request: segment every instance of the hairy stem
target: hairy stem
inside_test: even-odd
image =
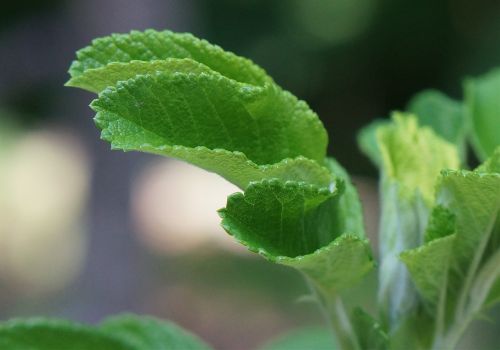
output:
[[[360,349],[359,343],[356,335],[353,328],[349,317],[344,306],[342,299],[338,295],[332,299],[328,306],[328,310],[332,325],[335,331],[337,337],[337,341],[341,348],[342,349]]]
[[[361,350],[358,340],[358,338],[354,330],[347,311],[342,300],[341,296],[337,295],[330,296],[326,296],[317,289],[309,279],[305,276],[308,286],[315,297],[318,303],[322,313],[331,329],[332,329],[335,336],[335,341],[341,350]]]

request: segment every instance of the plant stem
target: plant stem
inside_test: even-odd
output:
[[[444,335],[439,335],[435,340],[432,349],[435,350],[452,350],[456,348],[463,334],[471,322],[473,317],[468,317],[461,322],[457,323]]]
[[[305,275],[308,286],[318,302],[321,311],[331,329],[332,329],[335,336],[335,340],[341,350],[361,350],[357,336],[354,331],[352,324],[343,302],[341,296],[337,295],[330,296],[326,296],[317,289]]]
[[[340,345],[341,349],[348,350],[359,350],[360,348],[357,337],[352,326],[350,319],[347,313],[342,300],[340,296],[335,296],[331,301],[328,306],[328,312],[332,326],[335,332],[337,339],[338,344]]]

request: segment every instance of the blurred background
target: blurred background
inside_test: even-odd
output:
[[[0,16],[0,319],[32,315],[56,316],[93,323],[110,314],[127,311],[167,318],[197,333],[219,349],[252,349],[282,331],[322,322],[315,306],[300,300],[308,292],[295,272],[266,262],[238,247],[218,226],[217,209],[224,206],[226,195],[237,189],[215,176],[176,161],[135,153],[110,152],[108,144],[100,140],[88,105],[93,96],[82,91],[63,87],[74,52],[94,38],[116,32],[150,28],[187,31],[251,59],[266,69],[280,85],[307,101],[320,116],[330,134],[330,152],[352,173],[361,193],[373,242],[377,224],[376,172],[356,148],[355,132],[374,118],[387,116],[391,110],[402,109],[413,94],[425,88],[437,88],[455,98],[461,98],[462,77],[480,74],[500,64],[500,2],[493,0],[424,0],[418,1],[380,0],[44,0],[4,2]],[[495,348],[495,326],[483,321],[467,335],[483,348]]]

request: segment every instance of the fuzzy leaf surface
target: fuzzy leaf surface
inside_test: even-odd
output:
[[[498,146],[493,153],[493,155],[489,158],[482,164],[476,169],[476,172],[483,173],[500,173],[500,146]]]
[[[442,169],[457,169],[460,163],[456,147],[440,138],[432,129],[420,126],[415,116],[395,113],[391,124],[378,128],[377,133],[378,145],[381,153],[382,167],[385,176],[399,183],[401,188],[402,194],[411,197],[417,189],[427,203],[432,203],[434,195],[434,189],[437,177]]]
[[[485,171],[489,168],[484,164],[474,171],[443,171],[437,187],[436,202],[442,212],[445,208],[449,214],[435,216],[433,227],[435,233],[426,244],[420,247],[404,252],[401,257],[410,272],[412,279],[428,307],[429,314],[434,317],[440,341],[448,341],[461,333],[456,330],[468,323],[481,312],[500,300],[500,294],[496,287],[500,282],[500,173]],[[451,223],[449,213],[452,217]]]
[[[95,93],[99,93],[109,86],[115,86],[118,81],[125,81],[140,75],[153,74],[157,72],[163,72],[168,74],[179,73],[191,73],[198,74],[203,72],[208,73],[213,72],[210,68],[202,64],[187,58],[180,59],[172,58],[168,58],[163,60],[139,61],[135,60],[128,62],[111,62],[102,67],[86,70],[85,73],[76,76],[66,83],[66,86],[78,87]]]
[[[339,221],[336,214],[340,205],[339,199],[344,190],[342,182],[338,181],[334,191],[303,183],[291,182],[283,182],[275,179],[251,183],[244,193],[235,193],[229,197],[226,208],[219,211],[224,229],[250,250],[259,253],[271,261],[290,266],[302,271],[313,280],[321,291],[328,293],[345,289],[353,285],[373,267],[373,263],[367,241],[353,232],[345,231],[345,221]]]
[[[132,31],[128,34],[117,34],[93,40],[91,45],[82,49],[77,52],[77,59],[72,64],[69,70],[71,79],[68,85],[88,88],[80,82],[88,81],[87,74],[96,74],[91,70],[103,68],[110,64],[118,62],[125,63],[136,61],[148,61],[163,60],[171,58],[183,59],[187,58],[202,64],[227,77],[234,80],[255,85],[262,85],[273,81],[265,72],[265,71],[247,59],[223,50],[219,46],[211,44],[204,40],[199,39],[188,33],[176,33],[169,31],[157,31],[149,29],[143,32],[137,31]]]
[[[448,277],[452,248],[455,241],[456,235],[451,235],[436,239],[420,247],[403,252],[400,257],[406,265],[419,292],[424,298],[428,302],[432,304],[437,304],[441,295],[442,291],[446,286],[446,281]]]
[[[327,135],[319,119],[304,103],[274,85],[260,87],[238,83],[215,73],[188,74],[182,73],[171,74],[157,73],[153,75],[138,76],[125,82],[119,82],[115,88],[107,88],[91,106],[97,112],[96,123],[102,130],[102,138],[110,142],[115,149],[138,150],[180,158],[211,171],[219,173],[242,188],[246,186],[253,170],[259,171],[258,166],[278,163],[284,159],[302,156],[318,162],[317,166],[310,162],[306,166],[317,168],[314,172],[326,174],[318,165],[323,162],[326,151]],[[244,165],[240,179],[238,175],[240,164]]]

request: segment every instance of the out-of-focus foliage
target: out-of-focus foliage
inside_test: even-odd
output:
[[[143,317],[128,315],[122,315],[106,319],[98,326],[92,327],[63,320],[38,318],[22,320],[13,320],[0,324],[0,346],[5,349],[18,350],[34,349],[39,350],[85,350],[89,349],[98,350],[207,350],[211,348],[197,337],[172,323],[149,317]]]
[[[466,81],[465,86],[465,101],[470,124],[472,144],[479,158],[484,160],[493,155],[494,150],[500,143],[500,127],[499,123],[500,115],[500,68],[490,72],[484,76]]]

